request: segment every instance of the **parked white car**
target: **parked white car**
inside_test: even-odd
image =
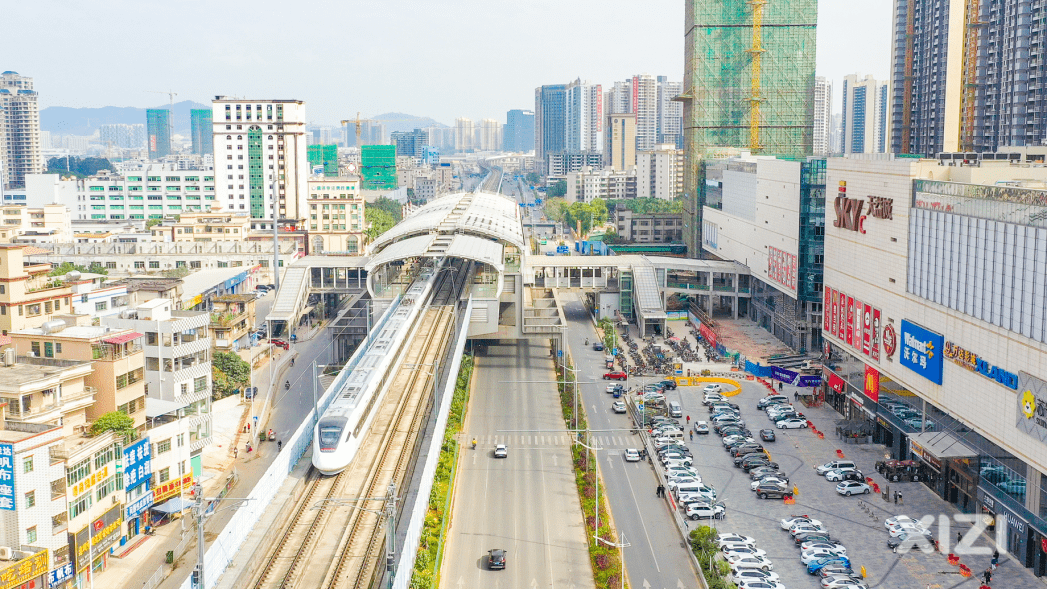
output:
[[[786,589],[786,586],[782,583],[778,581],[749,579],[745,579],[743,580],[737,580],[737,586],[741,589]]]
[[[742,569],[732,574],[733,580],[737,583],[747,580],[761,580],[771,582],[775,582],[779,581],[779,577],[778,573],[767,571],[760,569]]]
[[[805,523],[820,527],[823,525],[819,520],[813,519],[807,516],[794,516],[789,518],[784,519],[780,522],[782,530],[789,530],[798,524]]]
[[[746,544],[754,546],[756,545],[756,540],[752,537],[729,533],[722,533],[717,536],[716,542],[718,546],[731,543],[736,544]]]
[[[725,558],[729,558],[734,555],[739,555],[743,554],[758,557],[762,557],[766,556],[766,551],[747,545],[732,545],[728,544],[721,548],[721,552],[725,554]]]
[[[726,560],[732,569],[737,569],[752,568],[766,570],[773,570],[773,563],[765,557],[760,557],[745,555],[734,555],[726,557]]]
[[[806,565],[815,560],[819,560],[825,558],[829,558],[839,556],[846,556],[846,554],[841,554],[835,551],[821,548],[811,549],[801,552],[801,562]]]
[[[689,506],[685,513],[685,516],[693,520],[704,519],[709,519],[723,515],[726,510],[724,506],[720,504],[707,504],[703,505],[693,505]]]

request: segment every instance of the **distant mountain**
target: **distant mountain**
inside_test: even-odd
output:
[[[429,117],[422,117],[401,113],[386,113],[368,118],[379,121],[385,124],[387,132],[404,131],[412,131],[417,128],[422,129],[429,127],[446,128],[447,126]]]
[[[41,130],[57,135],[74,135],[85,136],[92,135],[100,125],[111,124],[146,124],[146,108],[107,106],[109,107],[91,108],[50,107],[40,110],[40,120]],[[190,129],[190,109],[211,109],[211,105],[185,100],[173,104],[173,125],[176,133],[188,133]],[[169,103],[150,108],[170,109]]]

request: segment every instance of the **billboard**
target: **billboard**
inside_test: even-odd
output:
[[[0,444],[0,509],[7,510],[15,510],[14,459],[13,445],[9,444]]]
[[[1018,405],[1017,416],[1017,426],[1019,430],[1037,439],[1042,443],[1047,444],[1047,382],[1025,372],[1019,372],[1019,386],[1017,398]]]
[[[84,571],[91,563],[91,555],[98,556],[119,539],[121,535],[122,516],[123,510],[122,505],[117,504],[86,526],[71,536],[76,572]]]
[[[942,385],[944,339],[942,335],[931,331],[907,320],[903,320],[901,324],[901,351],[899,360],[901,364],[910,370],[938,385]]]
[[[131,490],[148,481],[151,475],[151,460],[149,438],[146,437],[124,449],[124,481],[126,490]]]
[[[768,246],[768,260],[767,273],[769,278],[777,283],[786,287],[791,290],[795,291],[797,287],[797,272],[798,268],[796,255],[778,249],[774,247]]]
[[[880,377],[879,372],[873,367],[866,365],[865,369],[864,390],[865,395],[875,402],[879,401]]]

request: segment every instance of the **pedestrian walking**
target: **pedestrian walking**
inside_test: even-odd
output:
[[[238,456],[238,448],[236,447],[235,446],[233,451],[234,455],[234,461]]]
[[[690,420],[690,416],[688,415],[687,414],[686,419],[687,424],[689,424]]]
[[[895,491],[894,496],[894,503],[897,504],[899,499],[899,492],[897,491]]]
[[[694,434],[693,430],[689,432],[690,440],[691,441],[693,441]]]
[[[783,383],[781,382],[778,383],[778,388],[780,392],[783,391]]]
[[[983,576],[985,584],[989,584],[991,582],[992,574],[992,573],[990,569],[986,569],[983,574]]]
[[[962,532],[958,531],[957,534],[957,538],[956,542],[957,546],[962,542]]]
[[[998,562],[999,560],[999,553],[998,549],[995,549],[993,553],[992,558],[994,562]]]
[[[794,392],[794,401],[798,401],[799,395],[799,393],[798,392]]]
[[[898,503],[902,505],[904,505],[904,501],[903,496],[901,492],[898,492]]]

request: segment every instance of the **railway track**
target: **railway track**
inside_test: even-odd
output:
[[[385,508],[384,497],[390,484],[395,482],[399,493],[417,437],[421,432],[429,394],[432,389],[432,366],[443,355],[454,327],[452,306],[440,306],[426,310],[414,340],[410,343],[403,360],[375,419],[353,462],[337,476],[324,477],[311,469],[304,494],[294,507],[288,524],[274,540],[259,572],[249,585],[257,589],[278,589],[325,587],[370,587],[384,557],[385,519],[377,514]]]

